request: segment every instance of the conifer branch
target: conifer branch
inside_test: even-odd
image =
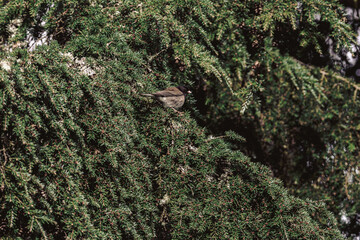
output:
[[[335,75],[331,75],[331,76],[348,84],[355,88],[356,91],[360,90],[360,85],[357,84],[352,82],[346,78],[338,75],[339,74],[333,74]],[[293,58],[293,60],[306,67],[311,69],[315,69],[315,67],[308,64],[306,64],[297,59]],[[320,73],[325,76],[329,76],[331,74],[326,71],[322,69],[320,69]]]

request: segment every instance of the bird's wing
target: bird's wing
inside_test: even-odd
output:
[[[163,97],[180,96],[184,95],[183,94],[177,87],[172,87],[165,89],[166,90],[159,91],[155,93],[153,93],[154,96]]]

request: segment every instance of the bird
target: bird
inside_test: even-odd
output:
[[[175,111],[180,108],[184,105],[185,99],[186,96],[192,92],[186,87],[184,86],[178,86],[176,87],[170,87],[164,90],[153,93],[147,94],[141,94],[141,95],[146,97],[150,97],[158,101],[163,104],[164,107],[166,107],[174,109]]]

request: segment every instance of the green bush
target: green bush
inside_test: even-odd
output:
[[[315,77],[310,76],[303,81],[290,76],[309,74],[303,69],[297,70],[298,64],[274,49],[271,40],[275,38],[278,30],[277,24],[290,24],[294,29],[299,14],[310,15],[316,13],[314,6],[325,12],[337,5],[304,1],[309,13],[300,13],[292,3],[284,1],[282,7],[271,13],[270,8],[276,1],[263,4],[259,1],[244,2],[188,1],[51,1],[18,1],[1,2],[0,24],[2,69],[0,73],[0,136],[1,140],[0,191],[0,235],[6,238],[43,239],[204,239],[208,238],[225,239],[342,239],[335,218],[323,203],[292,196],[266,166],[253,162],[238,149],[244,140],[232,131],[223,136],[211,137],[208,129],[199,126],[195,117],[201,114],[195,110],[196,96],[189,96],[182,115],[138,95],[178,84],[192,85],[195,90],[198,83],[208,88],[207,95],[210,118],[213,124],[221,120],[221,113],[246,112],[251,106],[253,93],[264,91],[261,87],[278,79],[266,79],[262,68],[283,64],[286,79],[282,86],[304,84],[303,90],[318,101],[321,88]],[[313,45],[317,49],[316,23],[307,20],[299,33],[302,46]],[[336,12],[327,13],[332,26],[339,26],[332,33],[335,38],[350,33]],[[44,33],[48,36],[45,44],[29,52],[29,37],[36,39]],[[259,55],[260,49],[265,49],[268,55]]]

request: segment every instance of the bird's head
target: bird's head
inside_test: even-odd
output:
[[[183,93],[186,95],[191,93],[191,92],[188,87],[184,86],[178,86],[177,88]]]

